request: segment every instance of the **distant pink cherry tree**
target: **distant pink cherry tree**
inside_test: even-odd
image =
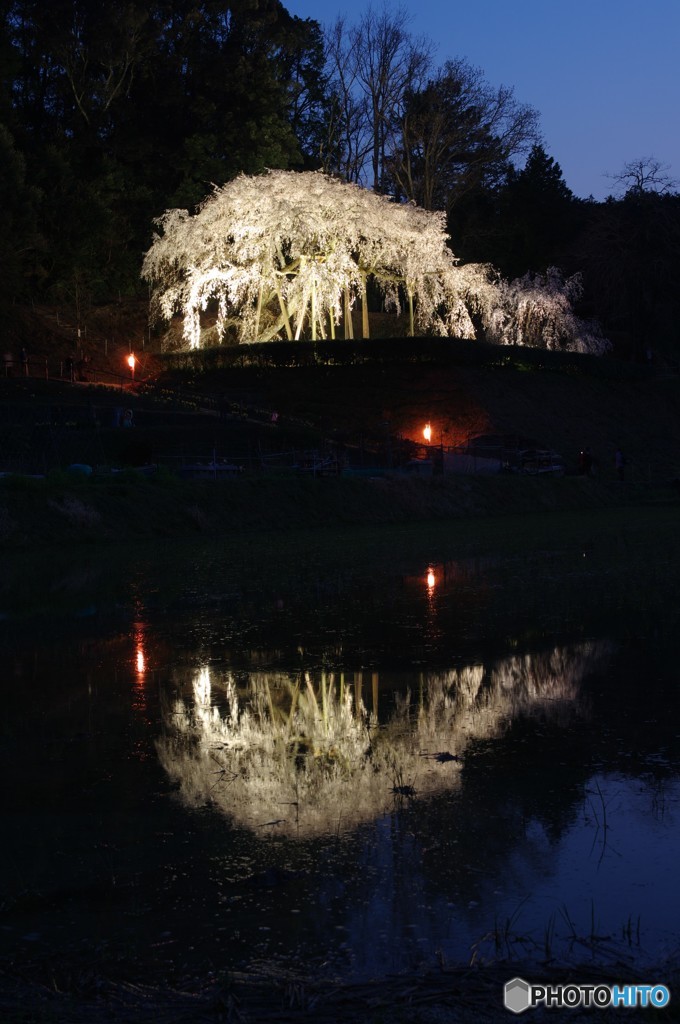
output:
[[[558,268],[551,267],[543,274],[529,274],[509,282],[497,279],[497,302],[486,312],[485,325],[487,340],[500,344],[525,346],[602,355],[611,349],[611,343],[603,335],[597,322],[581,320],[574,312],[574,304],[582,296],[582,282],[579,274],[566,278]]]

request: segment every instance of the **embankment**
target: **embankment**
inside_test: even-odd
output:
[[[517,476],[413,478],[383,477],[372,479],[294,477],[287,479],[258,477],[216,481],[182,481],[171,478],[145,479],[132,472],[110,477],[79,480],[6,478],[0,482],[0,546],[6,550],[91,543],[122,542],[149,539],[204,537],[217,539],[243,533],[341,526],[472,519],[618,507],[678,504],[677,493],[673,489],[568,476],[559,478]]]

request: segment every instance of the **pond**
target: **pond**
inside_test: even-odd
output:
[[[124,552],[86,552],[74,563],[64,557],[15,577],[2,593],[0,636],[4,669],[2,748],[4,840],[0,852],[1,953],[33,959],[61,955],[132,958],[163,977],[275,964],[358,980],[422,967],[506,958],[663,962],[678,950],[680,831],[680,694],[677,687],[678,635],[673,561],[636,576],[635,594],[620,584],[627,567],[578,543],[499,557],[463,550],[442,527],[418,538],[405,529],[312,540],[304,536]]]

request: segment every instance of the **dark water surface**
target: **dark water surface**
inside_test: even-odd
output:
[[[675,574],[672,565],[644,574],[634,562],[577,544],[501,558],[457,556],[455,541],[443,532],[419,539],[401,530],[378,542],[371,534],[321,545],[283,536],[262,553],[254,543],[90,554],[29,569],[1,594],[3,843],[0,852],[0,947],[4,955],[132,957],[166,973],[218,971],[281,962],[360,978],[430,964],[509,956],[663,962],[680,948],[680,702]]]

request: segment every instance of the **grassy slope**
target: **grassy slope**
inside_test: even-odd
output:
[[[603,479],[614,479],[613,455],[618,444],[622,446],[639,481],[672,479],[680,473],[680,389],[677,377],[632,372],[629,378],[618,379],[597,372],[570,372],[546,359],[544,368],[522,370],[512,366],[483,366],[411,364],[315,367],[261,371],[235,369],[203,377],[202,386],[215,393],[242,389],[267,409],[275,409],[283,416],[311,423],[324,435],[384,442],[386,432],[421,442],[424,422],[432,422],[434,443],[457,444],[479,433],[508,433],[534,438],[539,444],[556,449],[575,470],[579,450],[589,444]]]

